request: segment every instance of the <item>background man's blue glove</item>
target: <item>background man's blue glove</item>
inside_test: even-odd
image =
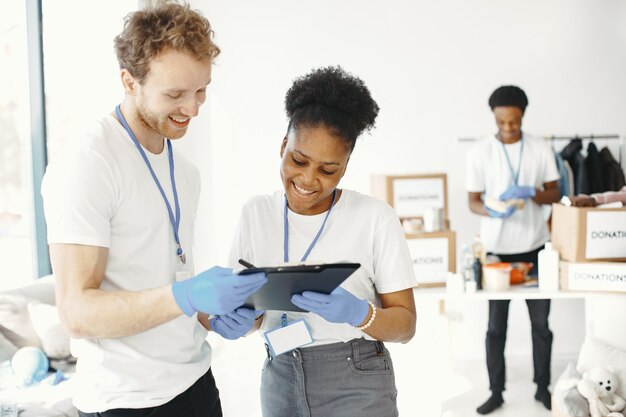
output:
[[[261,315],[263,311],[257,311],[245,308],[238,308],[237,310],[223,315],[218,316],[209,320],[210,325],[212,330],[219,334],[226,339],[233,340],[237,339],[247,334],[253,326],[257,316]]]
[[[261,273],[246,275],[234,275],[231,269],[216,266],[189,279],[172,283],[172,291],[177,304],[186,315],[190,316],[197,312],[213,315],[218,315],[230,312],[243,305],[246,299],[264,285],[267,281],[265,274]]]
[[[504,201],[514,199],[524,199],[533,198],[536,194],[536,189],[531,186],[521,186],[511,185],[507,190],[500,195],[499,199]]]
[[[512,205],[508,206],[505,212],[501,212],[493,210],[488,207],[484,206],[487,211],[489,215],[489,217],[496,218],[502,218],[502,219],[510,217],[516,210],[516,206]]]
[[[291,299],[293,304],[303,309],[317,314],[329,322],[338,323],[347,323],[355,327],[361,325],[369,313],[369,305],[367,301],[358,298],[342,288],[340,286],[330,294],[325,294],[308,291],[303,292],[302,295],[294,294]]]

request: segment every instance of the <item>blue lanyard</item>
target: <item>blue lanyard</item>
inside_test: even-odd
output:
[[[171,182],[175,204],[176,216],[174,217],[173,211],[158,178],[155,173],[145,152],[135,136],[121,112],[119,104],[115,109],[117,117],[139,151],[153,178],[162,196],[169,214],[169,218],[173,228],[174,236],[177,246],[176,256],[179,256],[183,264],[186,263],[186,258],[181,246],[178,232],[180,223],[180,209],[176,186],[174,172],[174,161],[171,143],[169,139],[167,141],[168,154]]]
[[[307,250],[303,256],[301,262],[305,261],[321,235],[324,229],[327,220],[330,214],[336,200],[337,191],[336,188],[333,192],[333,199],[330,207],[318,232]],[[288,247],[288,216],[287,199],[285,194],[284,199],[284,262],[289,262]]]
[[[517,172],[515,172],[512,165],[507,151],[504,143],[501,142],[504,152],[509,168],[514,185],[518,185],[519,177],[522,165],[522,161],[524,146],[524,142],[523,137],[519,140],[521,141],[519,158]]]

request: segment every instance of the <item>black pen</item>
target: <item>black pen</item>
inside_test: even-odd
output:
[[[248,262],[242,259],[239,259],[238,262],[239,263],[245,267],[249,269],[255,268],[255,266]]]

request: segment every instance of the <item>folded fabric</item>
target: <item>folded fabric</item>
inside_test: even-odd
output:
[[[582,378],[581,374],[577,371],[573,363],[570,362],[555,384],[552,397],[557,408],[570,417],[588,417],[590,412],[588,402],[578,391],[576,385]]]
[[[41,341],[42,349],[49,358],[58,359],[63,359],[70,356],[70,340],[69,336],[61,325],[56,306],[40,303],[28,303],[28,309],[34,329]]]

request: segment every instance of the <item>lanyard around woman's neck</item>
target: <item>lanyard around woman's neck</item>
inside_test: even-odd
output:
[[[168,212],[169,218],[173,228],[174,236],[177,246],[176,254],[180,259],[183,264],[186,263],[186,257],[181,246],[179,237],[180,213],[180,209],[175,180],[174,171],[174,162],[172,148],[170,140],[167,140],[167,144],[171,183],[173,193],[176,212],[174,216],[171,206],[146,154],[120,110],[120,105],[118,105],[115,110],[118,119],[132,140],[141,155],[151,174],[153,179],[157,186],[165,203]]]
[[[311,243],[309,247],[303,256],[301,260],[302,263],[307,259],[311,251],[317,242],[323,231],[327,220],[335,203],[337,194],[336,188],[333,192],[333,199],[330,207],[318,232]],[[284,262],[289,262],[288,245],[288,240],[289,236],[288,229],[288,211],[286,193],[284,196]]]
[[[524,144],[523,135],[520,139],[520,150],[517,171],[514,170],[512,165],[504,142],[500,141],[502,145],[503,149],[507,162],[514,185],[518,185],[519,176],[521,171],[523,156]]]

